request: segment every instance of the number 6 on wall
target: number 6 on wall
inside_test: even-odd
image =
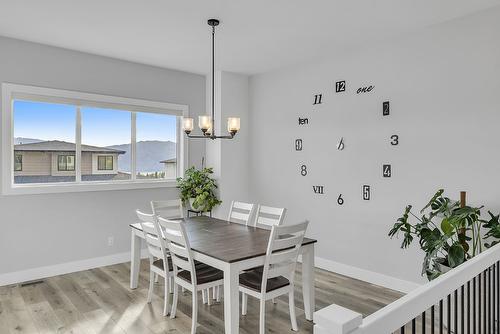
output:
[[[337,200],[337,202],[339,205],[343,205],[344,203],[344,199],[342,198],[342,194],[340,194]]]

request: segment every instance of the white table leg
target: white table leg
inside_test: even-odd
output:
[[[141,254],[141,249],[142,239],[138,236],[133,228],[131,230],[131,261],[130,284],[130,289],[136,289],[138,285],[138,281],[140,268]]]
[[[314,244],[309,244],[311,245],[304,246],[302,256],[302,281],[303,295],[305,315],[306,319],[312,321],[313,319],[313,314],[315,310],[315,306],[314,269]]]
[[[239,333],[239,270],[236,266],[228,263],[226,268],[224,271],[224,312],[225,334],[235,334]]]

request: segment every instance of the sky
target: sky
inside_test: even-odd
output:
[[[46,140],[59,140],[75,143],[76,106],[16,100],[14,104],[14,137],[19,137]],[[81,107],[82,119],[82,144],[97,146],[107,146],[130,143],[131,133],[131,112],[109,109]],[[155,140],[176,142],[176,116],[147,113],[137,113],[136,122],[137,122],[136,133],[137,141]]]

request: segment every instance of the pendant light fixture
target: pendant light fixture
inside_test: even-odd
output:
[[[215,140],[216,139],[232,139],[240,129],[240,118],[230,117],[227,120],[227,127],[229,134],[227,135],[216,135],[215,130],[215,27],[219,25],[219,20],[215,19],[208,19],[208,25],[212,27],[212,102],[212,106],[211,115],[205,115],[199,116],[199,127],[202,131],[202,135],[190,135],[194,128],[194,122],[193,118],[183,118],[183,130],[189,138],[203,138]]]

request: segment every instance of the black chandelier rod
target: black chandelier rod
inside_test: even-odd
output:
[[[196,135],[186,134],[190,138],[209,138],[213,140],[218,139],[230,139],[234,138],[234,133],[230,133],[230,135],[222,136],[216,136],[215,133],[215,33],[216,27],[219,23],[219,21],[215,19],[208,20],[208,25],[212,26],[212,114],[211,123],[212,129],[210,135]]]
[[[215,136],[215,110],[214,112],[215,104],[215,26],[216,25],[212,26],[212,120],[211,118],[212,124],[212,136]]]

